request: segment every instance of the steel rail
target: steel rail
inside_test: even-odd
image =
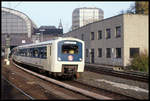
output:
[[[135,80],[141,81],[144,82],[148,82],[149,81],[149,77],[148,74],[143,73],[139,73],[124,71],[116,71],[112,69],[108,68],[101,67],[101,68],[96,67],[92,66],[88,66],[86,65],[87,68],[84,69],[87,70],[98,73],[103,73],[101,72],[106,73],[107,73],[107,74],[119,77],[124,78]]]

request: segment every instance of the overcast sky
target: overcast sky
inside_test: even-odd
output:
[[[117,15],[123,10],[125,10],[129,8],[131,4],[135,3],[133,1],[115,2],[98,2],[100,1],[94,2],[90,1],[86,2],[85,1],[75,2],[76,1],[70,2],[66,1],[60,2],[56,1],[58,2],[51,1],[51,2],[46,1],[48,2],[29,2],[25,1],[17,2],[19,1],[15,2],[3,1],[2,3],[2,7],[8,7],[22,12],[26,14],[37,26],[38,27],[39,27],[43,25],[52,26],[56,26],[58,29],[58,27],[60,20],[61,19],[64,31],[64,33],[68,32],[71,27],[72,23],[72,13],[75,8],[86,7],[94,7],[101,8],[104,12],[104,19],[107,18]]]

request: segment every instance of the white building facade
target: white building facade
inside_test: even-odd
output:
[[[73,37],[78,38],[85,41],[85,61],[86,63],[90,63],[106,65],[122,66],[124,67],[129,65],[132,58],[135,53],[140,54],[140,53],[145,51],[145,50],[149,51],[148,45],[149,31],[148,33],[149,24],[149,20],[147,15],[136,15],[126,14],[123,14],[116,16],[92,23],[88,24],[87,25],[77,29],[69,32],[64,35],[64,37]]]
[[[77,28],[81,27],[89,23],[96,22],[94,21],[102,20],[104,16],[103,10],[102,10],[99,8],[93,8],[89,7],[91,8],[83,7],[85,8],[77,8],[73,11],[72,16],[72,30],[76,29]]]

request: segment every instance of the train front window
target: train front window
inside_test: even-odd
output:
[[[62,53],[65,54],[78,54],[78,46],[73,44],[64,44],[66,45],[62,45]]]

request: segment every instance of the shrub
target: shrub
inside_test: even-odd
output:
[[[149,61],[148,63],[149,59],[148,56],[146,51],[144,52],[139,55],[136,54],[132,60],[131,61],[131,68],[134,70],[146,72],[150,71],[149,70]]]

